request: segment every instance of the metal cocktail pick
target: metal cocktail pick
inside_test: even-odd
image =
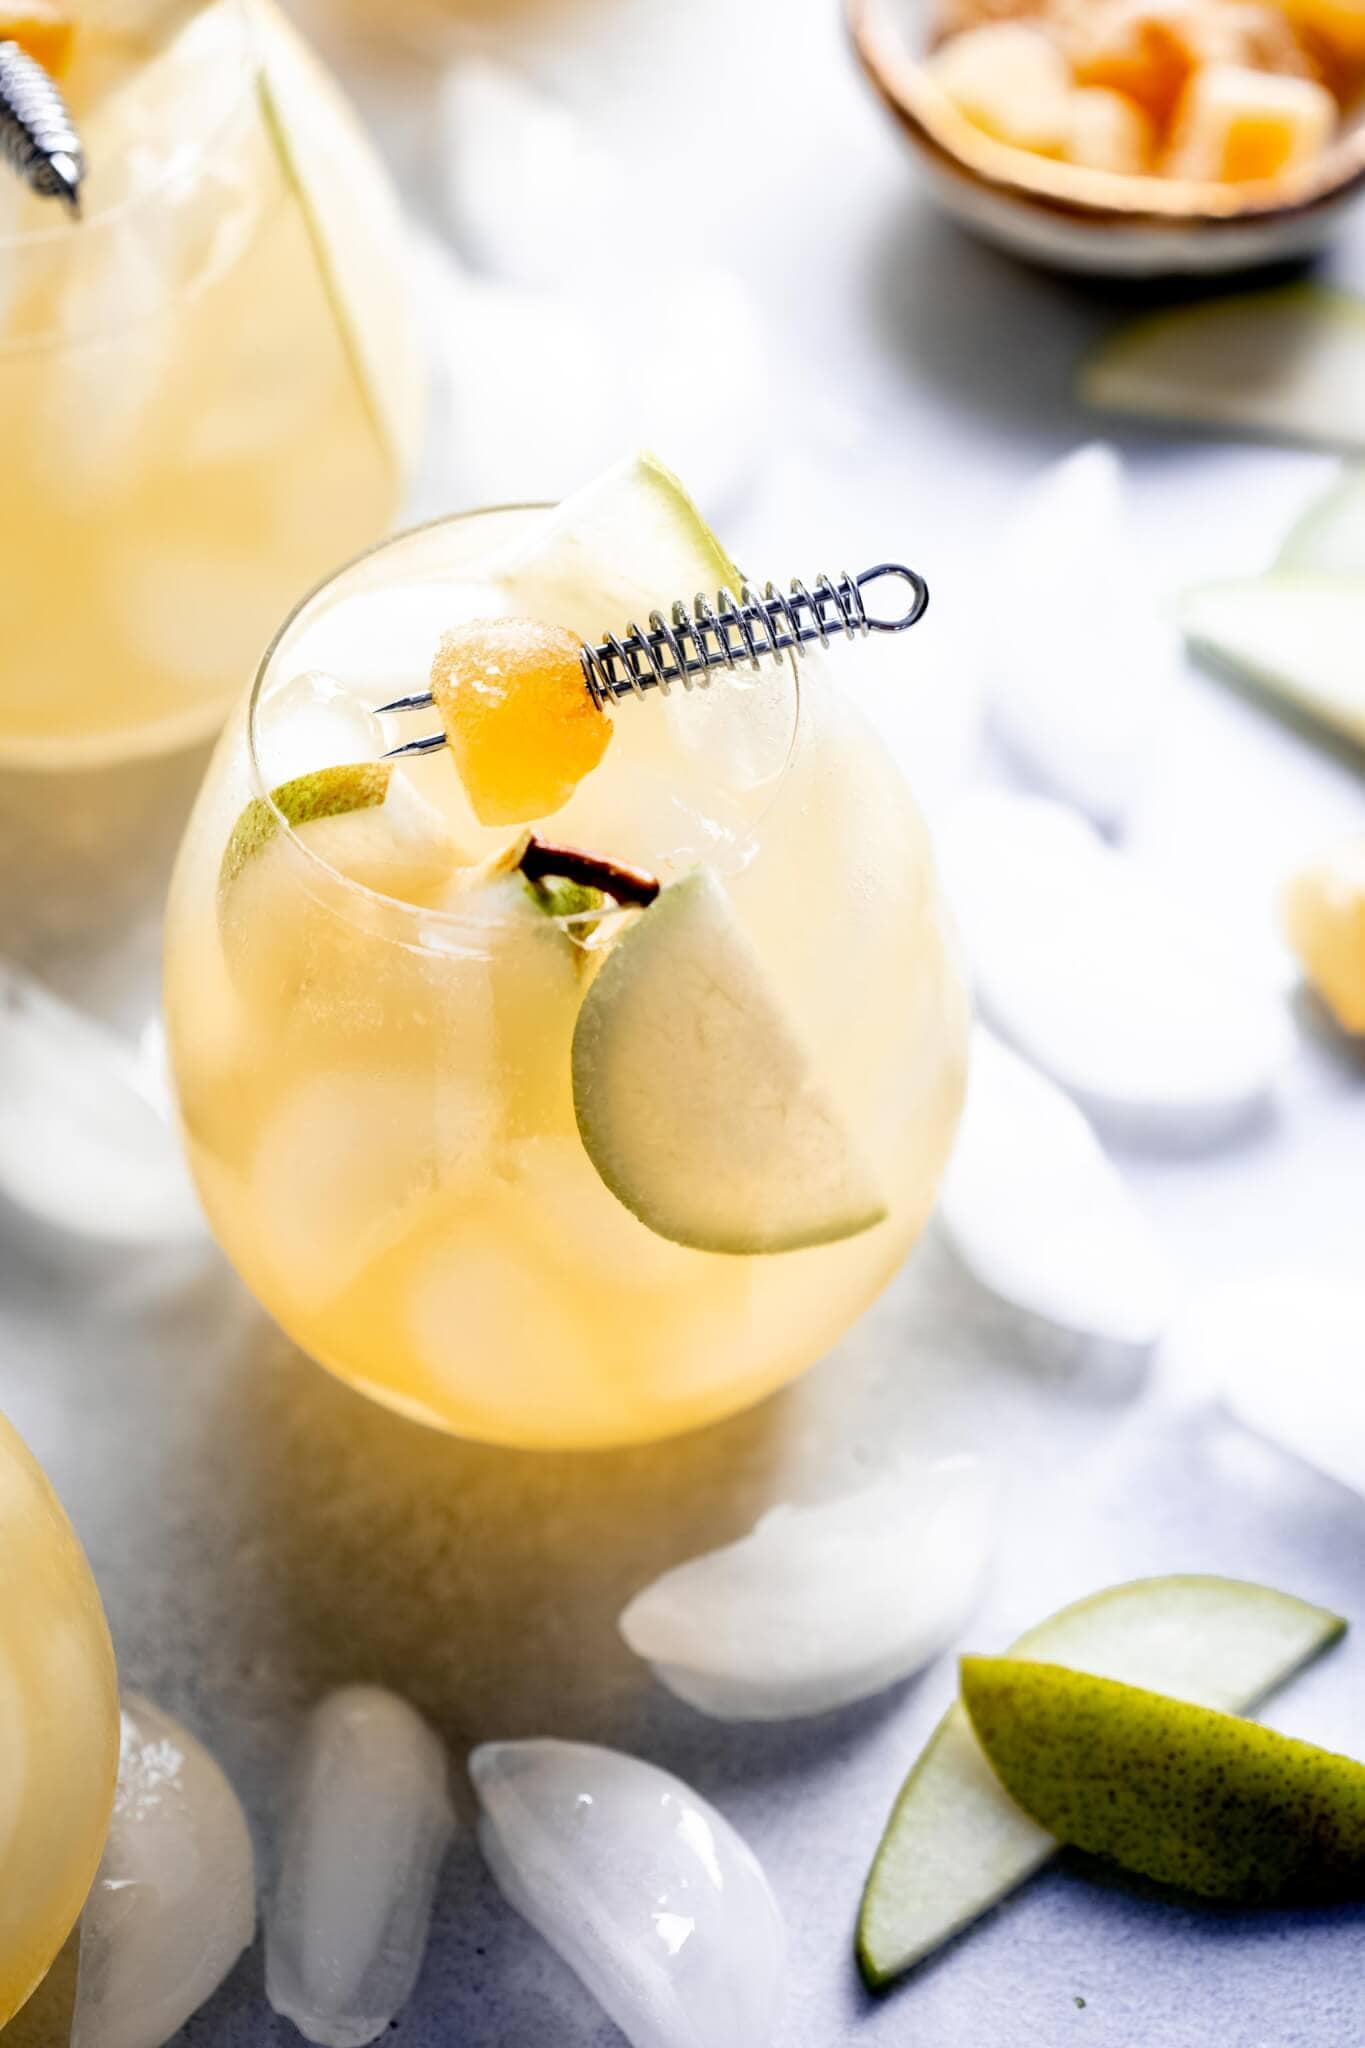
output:
[[[738,598],[722,587],[714,603],[699,593],[690,612],[680,599],[672,605],[670,622],[658,609],[650,612],[648,631],[631,622],[623,636],[609,634],[600,644],[580,649],[585,686],[600,709],[626,696],[641,696],[656,688],[667,694],[675,681],[688,689],[707,686],[713,671],[745,664],[757,670],[762,660],[792,651],[799,654],[816,639],[825,647],[836,632],[850,639],[872,633],[898,633],[919,622],[929,603],[928,585],[918,573],[902,565],[883,563],[854,576],[818,577],[812,590],[796,578],[785,595],[769,581],[761,594],[745,580]],[[895,578],[910,587],[909,609],[891,618],[872,616],[867,609],[864,591],[883,578]],[[418,738],[392,750],[387,758],[436,750],[446,743],[445,733]],[[430,707],[431,693],[419,693],[382,705],[380,712],[400,712]]]
[[[63,97],[49,73],[15,41],[0,41],[0,158],[7,160],[37,195],[59,198],[75,217],[80,213],[80,189],[85,169],[83,147]]]

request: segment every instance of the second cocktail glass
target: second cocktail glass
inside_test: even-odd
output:
[[[0,185],[0,436],[6,471],[0,502],[0,767],[60,769],[91,766],[185,746],[213,732],[287,602],[333,563],[378,538],[392,523],[420,424],[422,376],[402,259],[401,221],[383,172],[338,92],[267,0],[214,0],[202,9],[149,9],[145,38],[131,8],[113,30],[99,17],[76,16],[63,81],[91,164],[80,222],[24,192],[7,170]]]

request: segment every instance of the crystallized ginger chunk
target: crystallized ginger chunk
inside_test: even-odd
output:
[[[1204,9],[1201,40],[1204,62],[1230,62],[1288,76],[1319,77],[1318,66],[1290,20],[1280,6],[1256,4],[1256,0],[1218,0]]]
[[[1003,22],[958,34],[932,54],[926,63],[929,75],[965,117],[996,140],[1024,150],[1055,156],[1061,153],[1067,140],[1070,79],[1064,56],[1052,38],[1040,28],[1021,23]]]
[[[1338,111],[1330,92],[1312,80],[1258,72],[1242,65],[1205,65],[1192,80],[1177,114],[1167,169],[1171,174],[1189,179],[1239,183],[1275,179],[1313,159],[1332,138]]]
[[[14,41],[56,78],[61,76],[69,63],[75,30],[75,18],[56,0],[0,0],[0,42]]]
[[[1092,169],[1128,175],[1141,175],[1151,168],[1153,137],[1151,123],[1139,104],[1118,93],[1096,87],[1078,89],[1070,96],[1067,138],[1063,154],[1069,162]]]
[[[1107,89],[1137,103],[1157,129],[1165,128],[1203,57],[1201,34],[1203,9],[1193,5],[1143,4],[1143,0],[1096,0],[1089,26],[1071,51],[1076,81],[1081,85]]]
[[[1287,935],[1309,980],[1346,1033],[1365,1034],[1365,839],[1354,839],[1339,845],[1294,878],[1285,897],[1284,918]]]
[[[1365,0],[1283,0],[1284,12],[1296,26],[1321,36],[1342,57],[1365,63]]]
[[[580,659],[580,643],[571,632],[525,619],[479,619],[446,634],[434,659],[430,687],[470,803],[483,824],[525,823],[548,816],[566,804],[581,780],[599,763],[612,734],[611,721],[588,694]]]

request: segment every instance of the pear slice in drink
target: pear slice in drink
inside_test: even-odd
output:
[[[774,1253],[837,1241],[874,1227],[887,1215],[885,1200],[781,1009],[723,885],[709,869],[699,868],[664,891],[619,937],[593,980],[579,1014],[573,1045],[574,1102],[580,1136],[599,1175],[621,1202],[658,1235],[702,1250],[738,1254]]]

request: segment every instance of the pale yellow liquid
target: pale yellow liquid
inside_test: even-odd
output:
[[[124,218],[68,226],[52,212],[42,216],[49,233],[70,238],[56,251],[0,238],[0,439],[6,470],[0,498],[0,764],[60,768],[105,762],[185,745],[215,729],[283,609],[308,584],[387,530],[399,501],[402,462],[365,374],[313,222],[244,69],[241,108],[225,135],[206,139],[204,162],[170,193],[132,198]],[[345,174],[363,185],[378,176],[358,145]]]
[[[770,670],[762,705],[722,682],[706,697],[621,706],[611,749],[545,835],[676,875],[705,858],[720,874],[784,1010],[887,1197],[887,1220],[839,1243],[772,1256],[710,1255],[657,1237],[608,1193],[578,1140],[570,1083],[570,1044],[584,984],[564,929],[542,918],[424,916],[339,881],[292,839],[280,838],[220,916],[219,867],[231,827],[253,794],[246,707],[225,733],[187,837],[173,888],[168,930],[167,1017],[194,1171],[218,1236],[249,1284],[304,1349],[346,1379],[400,1410],[465,1435],[526,1446],[605,1446],[702,1425],[757,1399],[818,1359],[884,1285],[928,1216],[961,1104],[966,1008],[922,828],[904,786],[825,664],[804,671],[799,720],[791,677]],[[440,623],[471,603],[457,583],[521,515],[484,515],[393,544],[303,613],[277,647],[262,684],[262,734],[275,688],[307,668],[342,666],[371,703],[421,684]],[[475,827],[445,752],[419,770],[472,859],[508,837]],[[365,621],[354,600],[387,607]]]
[[[43,1475],[7,1422],[0,1417],[0,2026],[7,2021],[41,1981],[78,1916],[97,1869],[112,1807],[119,1743],[118,1693],[114,1659],[98,1593],[72,1529]]]

